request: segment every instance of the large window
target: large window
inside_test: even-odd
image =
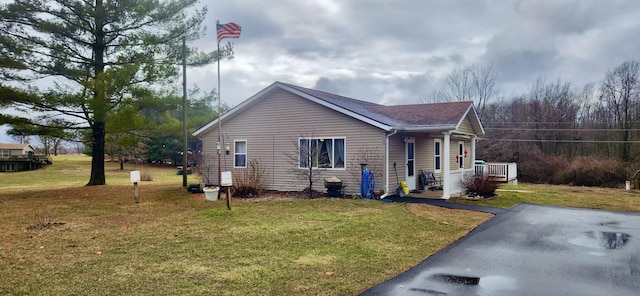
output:
[[[341,169],[345,168],[345,138],[303,138],[299,140],[299,168],[309,168],[309,164],[313,168],[320,168]]]
[[[235,141],[234,144],[234,167],[239,168],[246,168],[247,152],[247,142],[243,140],[241,141]]]
[[[434,145],[434,170],[436,171],[440,171],[441,169],[441,144],[440,140],[435,140]]]

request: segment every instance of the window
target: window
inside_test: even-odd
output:
[[[458,166],[460,169],[464,168],[464,142],[459,142],[458,152],[458,156],[456,158],[458,162]]]
[[[440,140],[435,140],[434,145],[434,170],[436,171],[440,171],[441,169],[441,144]]]
[[[345,138],[304,138],[299,140],[299,168],[308,168],[310,164],[312,168],[320,168],[341,169],[345,168]]]
[[[11,155],[10,150],[0,150],[0,157],[9,157]]]
[[[234,167],[239,168],[246,168],[247,152],[247,144],[246,140],[241,140],[243,141],[234,141]]]

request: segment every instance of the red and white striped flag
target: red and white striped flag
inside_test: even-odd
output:
[[[238,25],[232,22],[225,24],[216,24],[217,28],[217,33],[218,45],[222,39],[227,38],[239,38],[240,36],[241,30],[241,26]]]

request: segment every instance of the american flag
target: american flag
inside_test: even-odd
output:
[[[241,30],[241,26],[238,25],[232,22],[225,24],[216,24],[217,26],[217,33],[218,45],[222,39],[227,38],[239,38],[240,36]]]

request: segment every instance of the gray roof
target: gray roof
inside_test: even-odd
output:
[[[285,83],[280,83],[282,84],[339,107],[350,111],[385,125],[401,129],[424,128],[448,128],[455,127],[465,115],[474,106],[471,101],[425,104],[418,104],[387,106],[364,101],[316,90]]]
[[[456,128],[469,112],[478,123],[482,135],[484,132],[479,122],[473,103],[469,101],[446,103],[399,105],[387,106],[365,101],[346,97],[326,92],[281,82],[275,82],[221,116],[223,120],[240,110],[249,107],[256,101],[267,95],[275,89],[281,89],[298,94],[302,97],[310,100],[388,131],[393,130],[452,130]],[[217,119],[197,130],[193,135],[198,135],[217,124]]]

